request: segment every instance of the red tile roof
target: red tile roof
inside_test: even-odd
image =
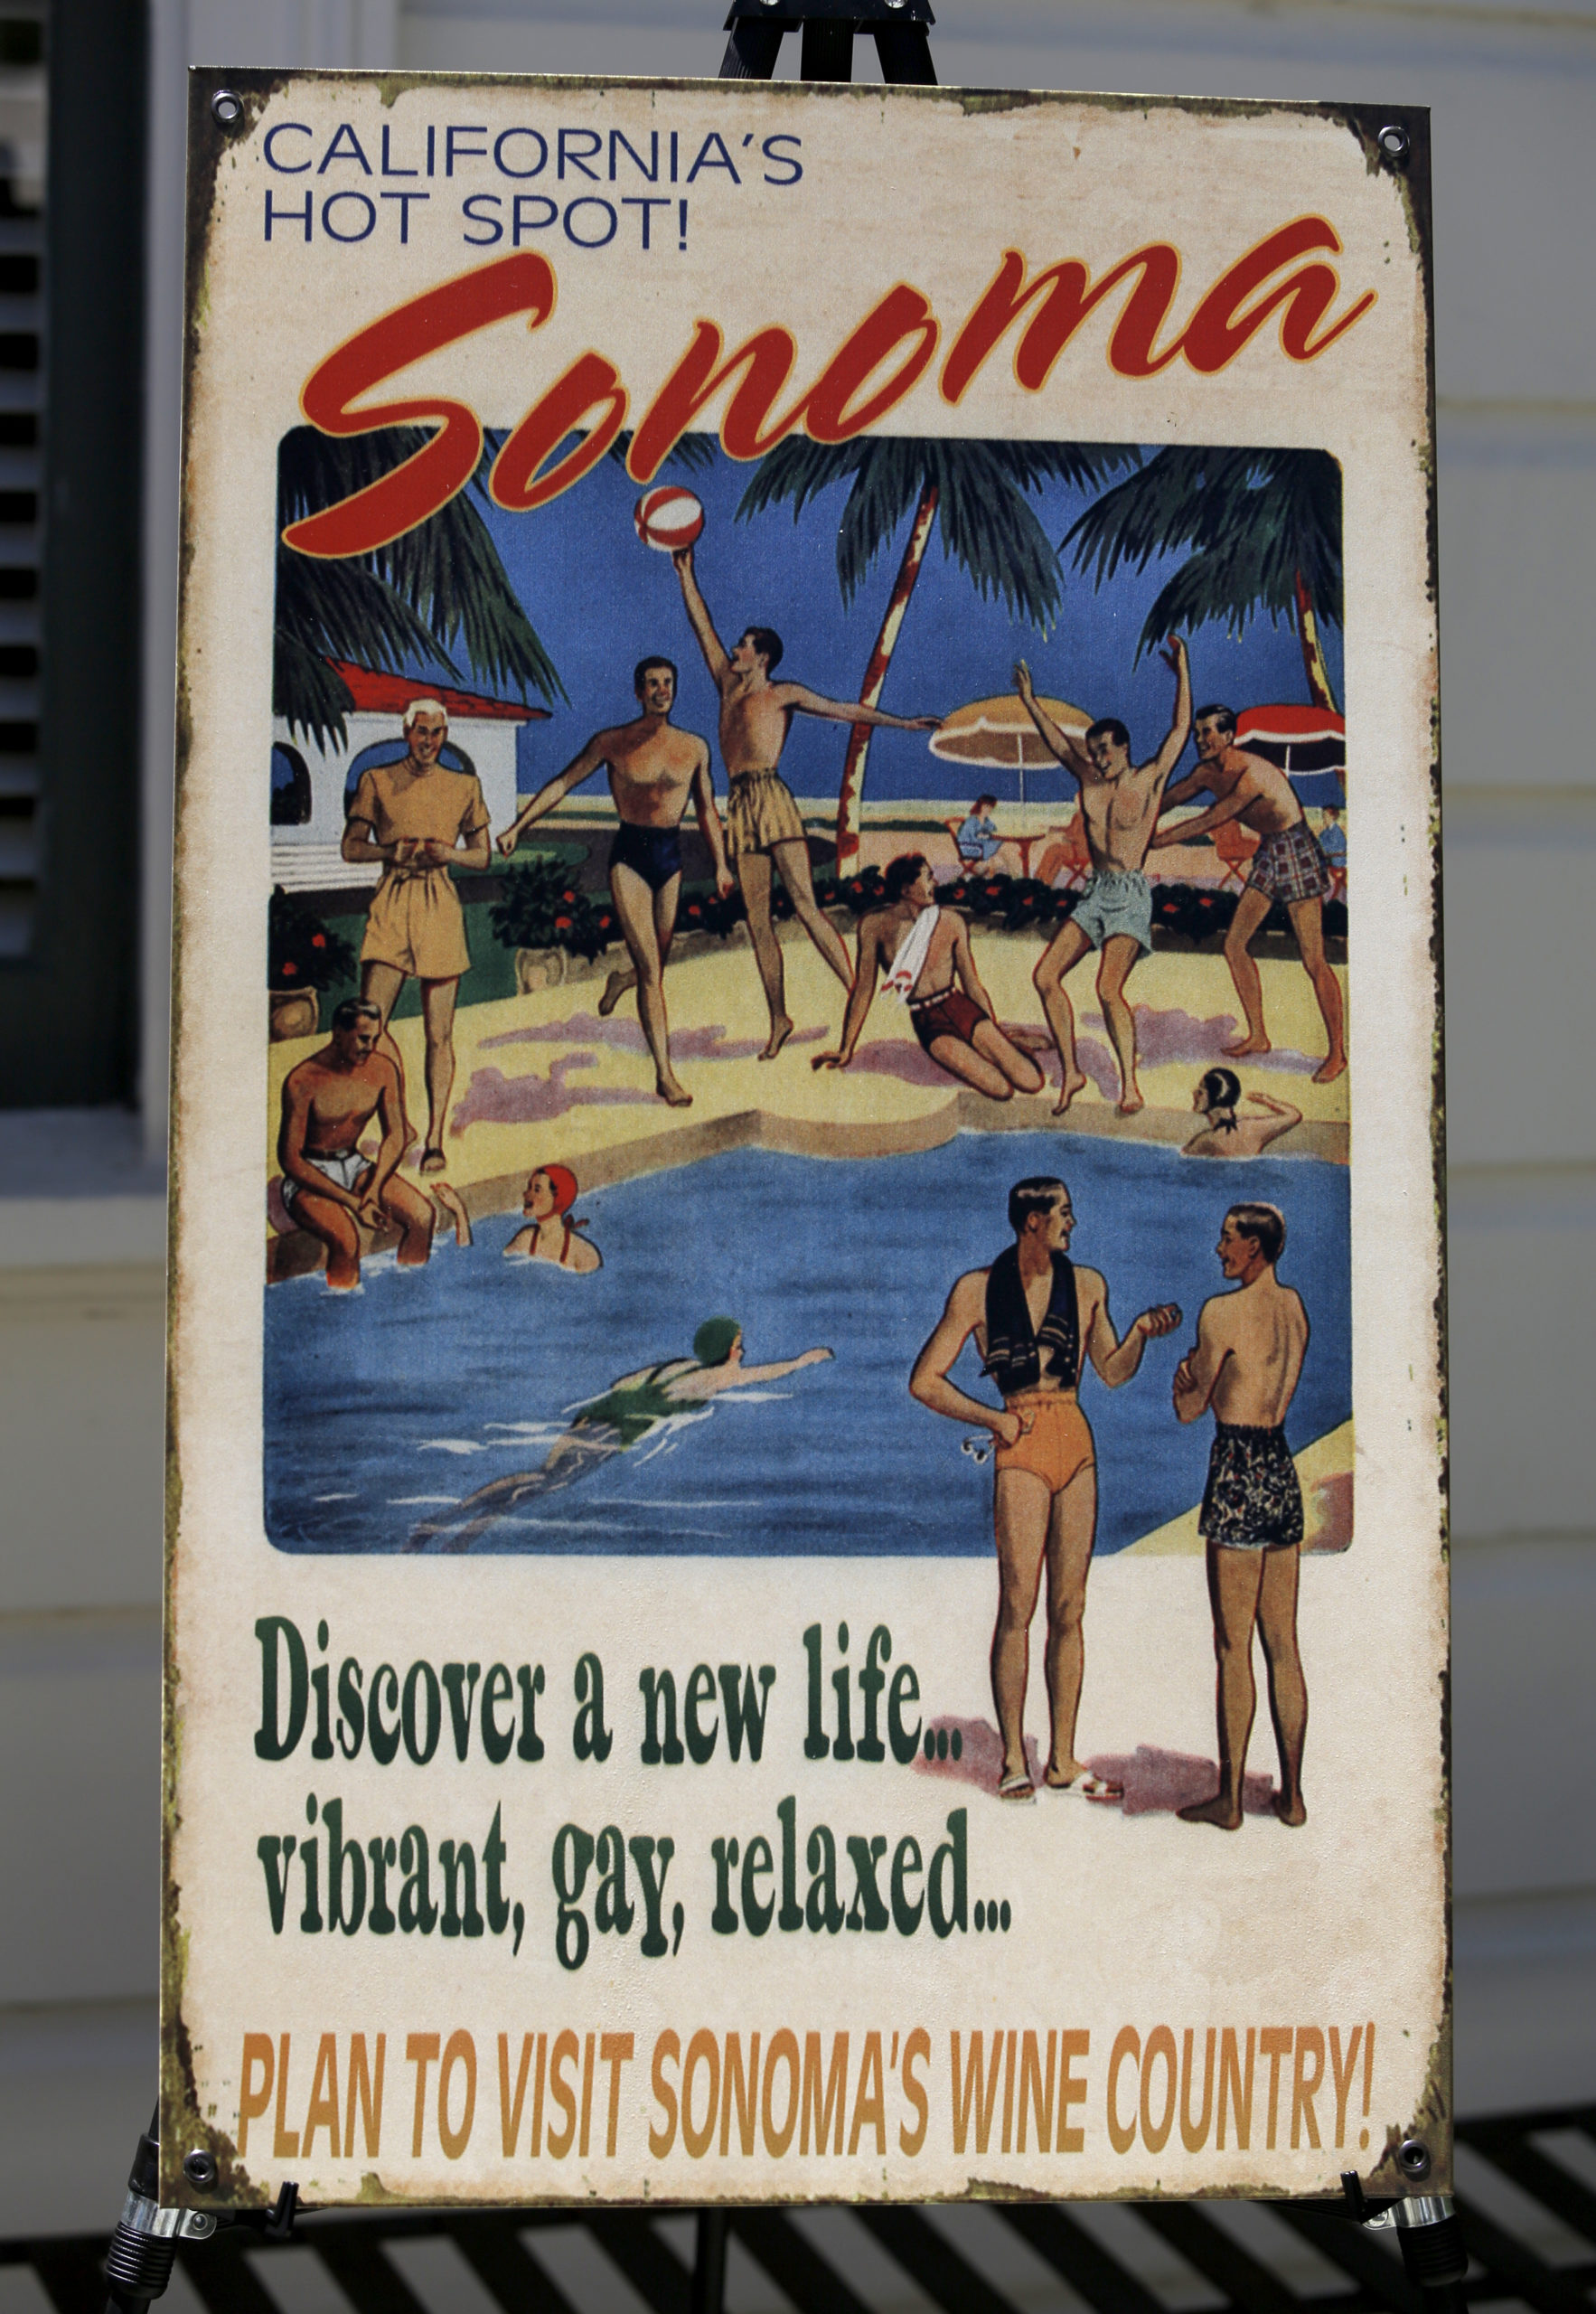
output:
[[[441,684],[367,668],[332,659],[328,663],[349,689],[356,710],[402,715],[415,699],[436,698],[452,718],[522,723],[549,719],[549,710],[521,703],[483,697]]]

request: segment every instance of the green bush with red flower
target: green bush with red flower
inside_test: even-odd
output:
[[[598,904],[577,887],[569,869],[544,857],[512,870],[502,879],[500,896],[489,913],[493,935],[505,947],[532,949],[560,948],[590,960],[620,935],[613,908]]]
[[[307,905],[278,886],[273,889],[268,909],[268,989],[279,991],[314,991],[321,992],[354,976],[356,954],[348,942],[331,929]]]

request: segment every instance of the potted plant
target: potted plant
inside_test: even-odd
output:
[[[591,960],[616,936],[614,914],[577,889],[568,868],[545,857],[512,870],[502,880],[500,897],[489,913],[494,937],[515,952],[516,985],[521,994],[559,984],[566,978],[568,956],[575,955]]]
[[[268,910],[268,967],[269,1036],[275,1041],[314,1034],[319,1026],[319,994],[353,974],[356,961],[353,949],[307,907],[277,886],[273,889]]]

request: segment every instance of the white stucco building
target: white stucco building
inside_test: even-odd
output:
[[[350,867],[340,857],[348,801],[365,769],[401,759],[406,750],[401,720],[413,700],[436,698],[448,713],[450,733],[441,760],[450,770],[476,774],[496,832],[513,820],[517,808],[516,733],[527,722],[547,720],[547,710],[337,661],[332,663],[354,701],[342,744],[319,741],[274,718],[271,758],[272,881],[289,890],[316,890],[378,881],[377,867]]]

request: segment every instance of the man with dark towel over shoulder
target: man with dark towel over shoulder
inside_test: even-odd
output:
[[[1133,1378],[1148,1341],[1171,1332],[1180,1322],[1180,1309],[1168,1304],[1142,1312],[1120,1340],[1110,1315],[1107,1284],[1100,1273],[1071,1263],[1066,1253],[1075,1219],[1066,1184],[1054,1177],[1031,1177],[1014,1185],[1007,1210],[1016,1242],[986,1269],[968,1272],[954,1284],[941,1321],[918,1356],[908,1387],[921,1404],[955,1422],[989,1430],[997,1444],[993,1509],[1000,1595],[991,1649],[991,1687],[1004,1750],[999,1797],[1026,1802],[1035,1798],[1023,1741],[1029,1631],[1046,1566],[1047,1632],[1045,1662],[1052,1727],[1046,1787],[1102,1801],[1121,1798],[1120,1791],[1090,1773],[1075,1752],[1075,1737],[1084,1666],[1083,1615],[1098,1510],[1094,1442],[1078,1398],[1084,1358],[1111,1389]],[[972,1334],[1004,1403],[997,1409],[970,1397],[948,1378]]]
[[[634,969],[610,974],[598,1006],[607,1017],[628,988],[636,987],[639,1014],[655,1066],[657,1096],[672,1105],[689,1105],[692,1098],[676,1077],[671,1058],[662,975],[673,936],[681,882],[681,824],[690,799],[710,853],[718,896],[728,898],[733,887],[710,780],[709,742],[671,724],[678,669],[667,657],[650,655],[634,671],[634,689],[642,711],[632,721],[596,732],[570,764],[540,789],[498,840],[502,854],[512,854],[522,832],[601,767],[606,768],[620,823],[609,857],[609,885]]]
[[[742,893],[756,963],[770,1016],[770,1035],[760,1058],[774,1059],[794,1026],[785,1009],[784,964],[772,917],[772,871],[780,872],[798,919],[819,953],[846,989],[852,982],[842,942],[816,900],[805,833],[797,804],[778,770],[793,712],[801,711],[842,724],[934,731],[942,720],[934,715],[906,719],[862,704],[832,701],[795,682],[775,680],[784,646],[778,635],[766,626],[748,626],[728,653],[718,635],[695,576],[693,548],[688,546],[672,555],[689,619],[720,697],[719,741],[728,779],[728,818],[730,859]]]
[[[1242,1825],[1244,1761],[1256,1704],[1251,1651],[1255,1626],[1263,1641],[1280,1766],[1274,1812],[1288,1826],[1306,1821],[1300,1778],[1309,1704],[1296,1634],[1299,1565],[1304,1526],[1300,1485],[1282,1426],[1301,1372],[1310,1329],[1297,1292],[1278,1283],[1275,1269],[1287,1237],[1284,1218],[1273,1206],[1244,1202],[1227,1212],[1216,1248],[1221,1268],[1236,1291],[1210,1298],[1199,1315],[1197,1342],[1178,1369],[1172,1394],[1179,1421],[1191,1424],[1211,1408],[1217,1423],[1199,1526],[1206,1545],[1206,1570],[1217,1662],[1219,1789],[1211,1799],[1180,1809],[1181,1819],[1233,1830]]]

